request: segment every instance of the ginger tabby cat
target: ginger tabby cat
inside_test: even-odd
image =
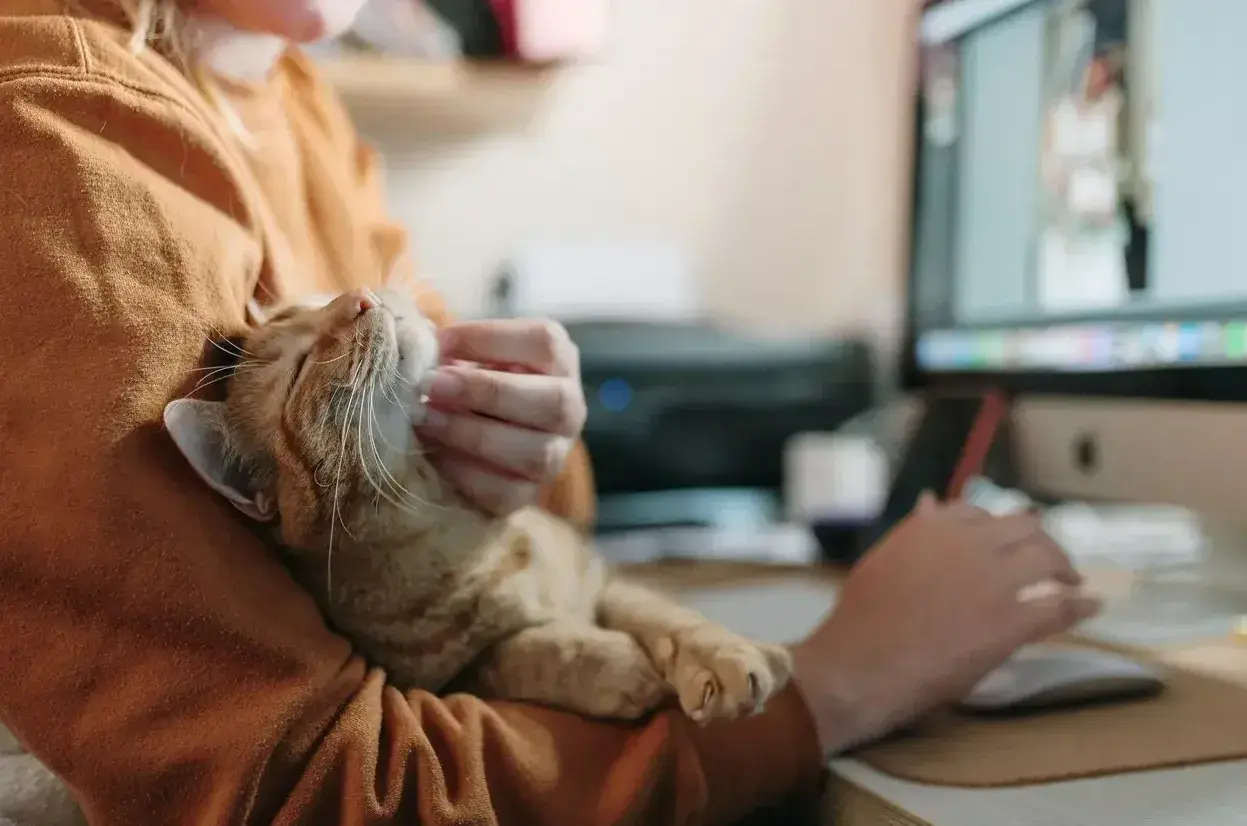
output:
[[[595,717],[637,718],[673,698],[698,722],[754,712],[787,682],[792,662],[786,649],[749,641],[658,595],[613,575],[576,528],[534,507],[495,519],[467,505],[433,470],[423,455],[411,424],[422,414],[417,387],[439,359],[434,329],[403,292],[359,290],[324,303],[293,305],[271,316],[236,344],[238,364],[229,368],[225,402],[179,399],[165,410],[167,428],[198,473],[242,512],[271,525],[293,573],[316,597],[329,620],[400,687],[440,692],[454,687],[491,697],[548,704]]]

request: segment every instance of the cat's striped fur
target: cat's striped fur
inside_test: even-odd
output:
[[[428,322],[402,293],[349,293],[321,306],[295,305],[272,317],[236,344],[238,357],[223,405],[207,410],[209,425],[226,434],[230,456],[260,519],[271,516],[292,570],[319,601],[329,620],[401,687],[442,691],[453,685],[496,697],[545,703],[592,715],[629,718],[645,714],[671,698],[698,721],[753,712],[787,681],[791,665],[787,650],[743,639],[686,608],[611,574],[586,537],[567,522],[533,508],[497,520],[470,507],[437,475],[423,456],[410,421],[419,414],[418,384],[437,361],[436,339]]]

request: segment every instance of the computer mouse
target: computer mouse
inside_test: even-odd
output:
[[[1086,648],[1035,645],[1022,649],[1003,665],[981,680],[959,704],[962,711],[987,714],[1021,713],[1118,700],[1141,698],[1159,693],[1166,686],[1162,669],[1110,652]]]

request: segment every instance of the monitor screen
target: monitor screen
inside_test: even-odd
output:
[[[911,290],[912,358],[921,372],[1108,372],[1247,365],[1247,266],[1240,251],[1247,236],[1247,92],[1247,3],[1236,0],[946,0],[929,7],[921,20],[922,72]]]

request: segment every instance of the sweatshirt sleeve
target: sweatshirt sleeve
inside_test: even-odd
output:
[[[69,782],[94,824],[506,824],[725,823],[814,784],[822,768],[806,709],[794,689],[775,699],[764,715],[700,729],[675,712],[628,726],[528,706],[400,693],[328,629],[313,603],[244,521],[197,482],[159,426],[164,403],[192,389],[208,333],[241,325],[249,274],[260,268],[260,252],[245,211],[224,182],[230,171],[214,132],[186,104],[85,72],[8,74],[0,83],[0,434],[0,717],[32,751]]]

